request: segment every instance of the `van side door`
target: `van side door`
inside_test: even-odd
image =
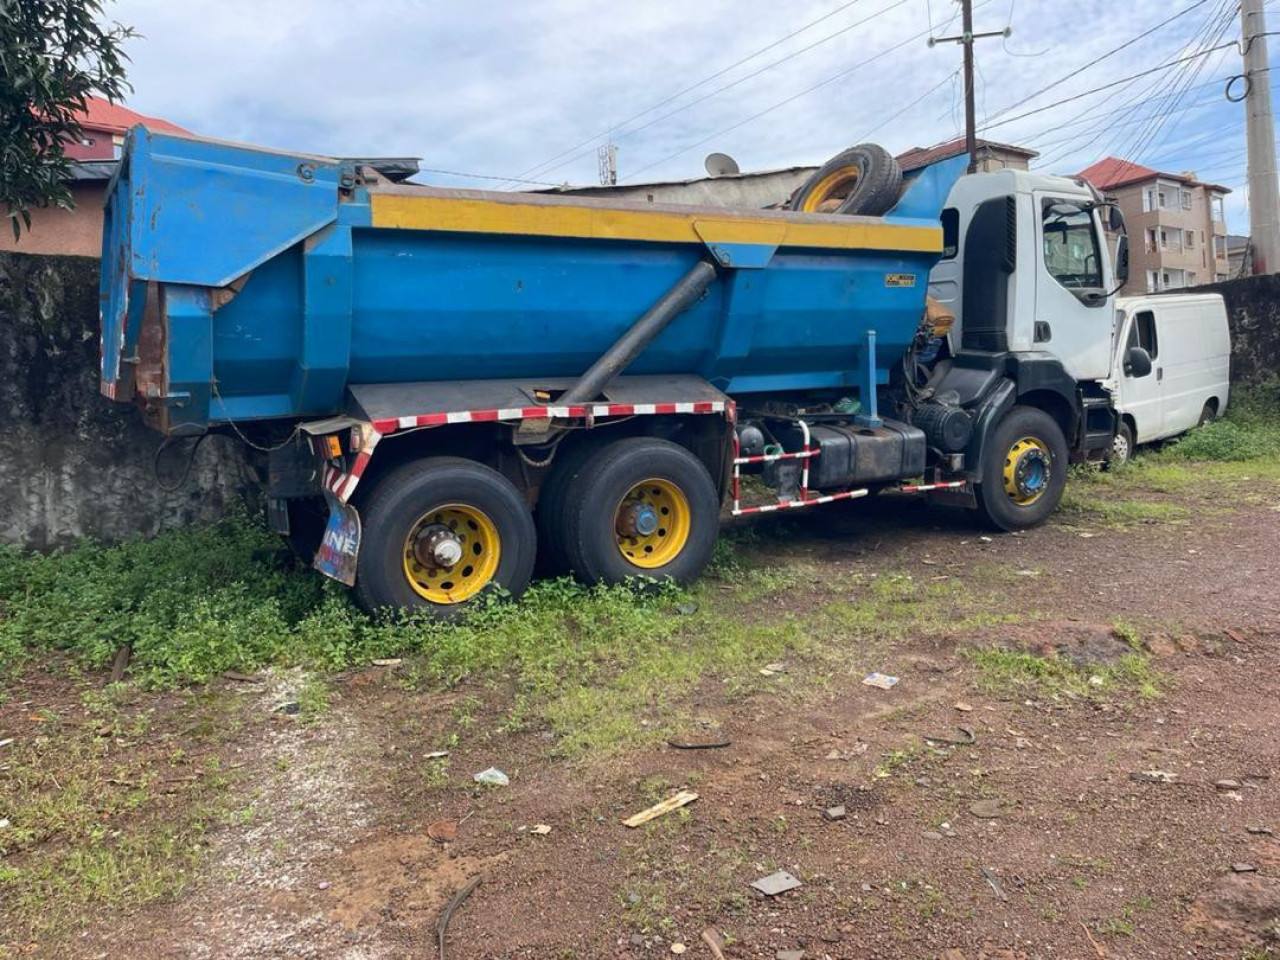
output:
[[[1121,341],[1120,374],[1121,412],[1132,417],[1135,427],[1135,443],[1146,443],[1165,435],[1163,400],[1162,368],[1159,356],[1159,334],[1155,312],[1149,308],[1132,312],[1127,319],[1127,333]],[[1152,370],[1144,376],[1137,376],[1126,362],[1126,355],[1131,347],[1142,347],[1152,357]]]

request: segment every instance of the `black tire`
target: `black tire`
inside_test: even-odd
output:
[[[597,439],[583,439],[556,453],[549,473],[542,488],[534,515],[538,537],[538,554],[536,568],[539,575],[549,577],[564,575],[570,573],[570,562],[565,550],[563,534],[565,527],[565,510],[571,485],[591,457],[603,444]]]
[[[380,480],[361,506],[362,531],[355,586],[356,599],[367,610],[397,609],[426,610],[439,619],[451,619],[463,614],[498,586],[516,599],[525,591],[531,579],[536,551],[536,535],[533,519],[525,499],[511,482],[488,466],[460,458],[438,457],[406,463]],[[434,602],[414,588],[406,570],[404,549],[406,540],[420,520],[444,505],[459,505],[482,512],[495,529],[499,546],[496,568],[487,585],[473,596],[455,603]]]
[[[1008,411],[987,440],[982,456],[981,481],[977,493],[979,510],[985,521],[997,530],[1006,531],[1029,528],[1044,522],[1060,503],[1066,481],[1068,450],[1061,428],[1050,415],[1034,407],[1016,406]],[[1037,484],[1040,491],[1030,502],[1018,502],[1017,495],[1005,491],[1005,471],[1007,462],[1015,472],[1029,466],[1028,479],[1043,470],[1042,486]],[[1009,459],[1016,445],[1031,440],[1038,450],[1025,450],[1014,460]],[[1022,480],[1015,480],[1015,490],[1023,490]]]
[[[902,172],[895,158],[877,144],[868,143],[849,148],[822,165],[793,196],[789,204],[792,210],[819,212],[819,205],[838,196],[844,198],[832,212],[840,214],[879,216],[891,210],[900,196],[902,184]]]
[[[685,585],[695,580],[710,561],[718,534],[720,505],[714,482],[704,465],[685,448],[665,440],[644,437],[619,440],[595,451],[566,489],[561,536],[566,558],[575,577],[588,584],[618,584],[637,578],[659,580],[670,579]],[[688,533],[680,550],[660,566],[641,566],[623,555],[617,532],[618,515],[625,497],[650,478],[672,486],[685,497]],[[666,529],[659,519],[658,536]]]
[[[1205,403],[1203,407],[1196,426],[1203,426],[1213,421],[1216,417],[1217,412],[1214,403],[1211,401]]]
[[[1122,422],[1113,441],[1112,451],[1106,462],[1107,467],[1125,466],[1132,458],[1135,451],[1135,439],[1132,429],[1127,422]]]

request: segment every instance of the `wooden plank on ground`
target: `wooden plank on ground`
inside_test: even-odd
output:
[[[623,821],[624,825],[630,828],[637,827],[654,819],[686,805],[698,799],[698,794],[690,791],[682,791],[669,798],[645,810],[638,813]]]

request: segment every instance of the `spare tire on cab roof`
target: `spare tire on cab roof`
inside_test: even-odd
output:
[[[868,143],[848,148],[821,166],[791,198],[789,208],[797,211],[879,216],[889,211],[897,201],[902,187],[902,171],[894,157],[879,145]]]

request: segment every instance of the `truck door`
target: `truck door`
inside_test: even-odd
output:
[[[1121,411],[1133,418],[1135,426],[1135,443],[1147,443],[1166,434],[1163,404],[1163,370],[1159,356],[1159,338],[1155,312],[1148,309],[1131,313],[1127,321],[1127,333],[1121,341],[1120,362],[1120,375]],[[1152,370],[1144,376],[1138,377],[1125,365],[1124,358],[1130,347],[1143,347],[1152,358]]]
[[[1113,317],[1107,293],[1112,280],[1099,225],[1093,212],[1085,208],[1081,197],[1061,197],[1037,190],[1033,195],[1038,231],[1033,349],[1046,351],[1057,357],[1069,375],[1078,381],[1104,379],[1109,373],[1112,356]]]

